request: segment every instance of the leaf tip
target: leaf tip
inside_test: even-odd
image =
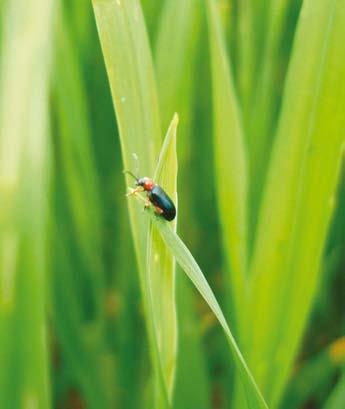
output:
[[[179,121],[179,116],[177,112],[175,112],[173,117],[172,122],[175,126],[177,126]]]

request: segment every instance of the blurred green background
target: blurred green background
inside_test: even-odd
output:
[[[122,150],[126,150],[126,124],[115,100],[116,116],[108,80],[135,88],[138,100],[146,100],[146,73],[138,84],[125,63],[141,72],[144,60],[131,58],[130,42],[120,35],[135,22],[139,32],[129,31],[133,44],[148,32],[149,46],[140,50],[153,64],[153,82],[159,101],[161,141],[175,111],[180,119],[177,135],[178,177],[178,232],[198,262],[214,292],[269,407],[317,409],[345,408],[345,316],[345,169],[337,170],[345,135],[345,57],[342,46],[345,23],[344,0],[317,1],[285,0],[223,0],[219,1],[185,0],[94,0],[99,33],[104,29],[103,52],[112,47],[124,53],[117,66],[105,65],[91,0],[2,0],[0,6],[0,408],[154,408],[152,365],[135,255],[129,221],[117,116],[121,123]],[[176,305],[178,320],[178,348],[172,407],[180,409],[247,408],[237,393],[236,373],[226,342],[212,313],[178,268],[176,274]],[[245,241],[244,265],[236,259],[236,242]],[[154,105],[144,105],[142,116],[150,123]],[[112,22],[117,2],[128,13]],[[239,287],[237,276],[241,271],[250,295]],[[137,148],[142,173],[146,173],[144,152]],[[108,23],[118,29],[116,38],[107,38]],[[138,147],[152,142],[136,134]],[[266,373],[261,364],[277,358]],[[281,371],[282,378],[275,390],[271,385]],[[290,211],[292,215],[281,228],[280,223]],[[245,238],[241,237],[241,223],[246,226]],[[285,262],[283,249],[291,246]],[[271,273],[259,280],[266,268]],[[246,159],[243,171],[240,154]]]

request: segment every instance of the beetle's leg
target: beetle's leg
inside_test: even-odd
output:
[[[127,197],[143,191],[143,190],[142,186],[139,186],[137,187],[126,194]]]
[[[157,214],[162,215],[164,211],[160,208],[158,206],[154,206],[155,210]]]
[[[144,206],[143,210],[145,211],[149,206],[150,208],[151,203],[149,199],[149,198],[148,194],[145,198],[141,196],[140,197],[144,202]]]

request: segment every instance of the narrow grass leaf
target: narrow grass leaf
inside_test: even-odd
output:
[[[250,193],[249,226],[251,240],[254,237],[260,203],[269,161],[277,118],[279,103],[279,95],[280,89],[277,84],[281,68],[281,55],[283,45],[285,53],[290,47],[282,44],[283,36],[289,9],[291,6],[291,1],[287,0],[277,0],[269,2],[268,6],[265,39],[262,52],[262,56],[258,62],[256,77],[251,105],[250,116],[246,118],[249,123],[247,125],[248,133],[247,137],[248,143],[250,162]]]
[[[178,359],[174,398],[174,408],[181,409],[192,407],[207,409],[211,408],[212,402],[210,396],[210,385],[208,381],[207,363],[204,355],[202,334],[203,336],[202,326],[197,316],[195,309],[195,300],[193,288],[189,284],[189,280],[187,276],[183,274],[179,267],[176,276],[178,319],[179,342],[178,349]],[[192,379],[194,382],[186,382],[186,379]]]
[[[92,296],[96,316],[101,319],[103,310],[104,276],[101,259],[101,218],[99,183],[94,156],[92,150],[90,126],[88,109],[85,103],[86,95],[76,47],[71,31],[65,23],[65,17],[62,9],[58,19],[56,34],[56,61],[53,79],[53,103],[58,121],[58,134],[56,144],[59,177],[61,177],[68,201],[68,205],[73,221],[73,229],[77,238],[77,247],[86,266],[90,266],[86,270],[88,275],[87,279],[92,283]]]
[[[52,31],[55,1],[51,0],[30,0],[26,2],[19,0],[13,0],[2,3],[0,93],[0,296],[0,407],[31,407],[50,408],[50,396],[45,307],[46,303],[46,239],[47,203],[50,161],[50,143],[48,101],[49,93],[50,50],[52,46]]]
[[[229,328],[222,311],[206,279],[197,263],[188,249],[176,233],[170,227],[167,222],[159,218],[150,211],[152,221],[155,227],[159,232],[164,242],[176,259],[177,262],[184,271],[203,297],[217,318],[223,329],[229,344],[232,355],[245,390],[246,399],[248,408],[267,408],[266,404],[259,391]]]
[[[99,0],[93,0],[93,4],[95,15],[115,108],[120,137],[122,156],[125,168],[133,171],[133,152],[138,155],[140,162],[140,174],[152,176],[154,172],[154,165],[157,161],[161,136],[159,111],[151,55],[140,3],[138,0],[123,1]],[[154,392],[155,406],[161,408],[169,406],[168,392],[169,388],[166,383],[161,364],[164,360],[160,357],[160,352],[171,350],[169,346],[159,345],[159,340],[156,335],[159,328],[155,328],[155,320],[152,309],[153,299],[161,297],[160,292],[154,294],[147,273],[147,242],[149,225],[147,218],[143,217],[142,208],[135,200],[128,200],[129,211],[132,231],[139,270],[140,280],[143,297],[150,346],[150,350],[154,372]],[[134,182],[131,178],[126,177],[128,185]]]
[[[195,114],[195,102],[194,87],[198,85],[194,82],[195,72],[197,68],[197,53],[201,36],[201,23],[203,11],[202,0],[167,0],[163,4],[154,45],[154,58],[159,95],[161,115],[163,127],[169,122],[174,111],[179,112],[178,150],[179,174],[179,199],[183,212],[179,218],[179,225],[181,230],[188,231],[190,225],[194,223],[195,216],[191,202],[191,196],[192,192],[188,183],[191,174],[190,163],[193,146],[193,122]],[[174,389],[174,407],[181,408],[192,406],[205,408],[209,405],[207,376],[205,359],[202,353],[202,340],[195,321],[195,309],[193,304],[194,294],[185,277],[180,275],[177,285],[179,289],[177,293],[179,335],[178,356],[176,385]],[[183,379],[193,379],[194,383],[186,383]]]
[[[153,175],[154,167],[158,157],[161,135],[157,96],[149,45],[139,1],[135,0],[124,1],[98,0],[93,0],[95,16],[115,108],[118,127],[119,126],[122,155],[125,168],[135,172],[132,153],[136,153],[139,158],[141,175]],[[141,208],[133,201],[128,201],[135,246],[142,278],[145,270],[146,257],[147,221],[142,217]],[[127,185],[131,185],[134,181],[128,176],[126,176]]]
[[[211,64],[213,88],[214,126],[214,150],[215,158],[217,194],[225,251],[228,258],[231,286],[234,301],[236,326],[240,326],[241,321],[241,314],[245,291],[247,264],[247,223],[246,219],[247,195],[247,170],[246,155],[239,107],[234,88],[232,76],[219,17],[214,0],[208,0],[208,14],[209,36],[211,55]]]
[[[273,408],[278,405],[310,311],[316,293],[321,267],[320,262],[333,209],[344,135],[345,118],[343,112],[345,101],[345,55],[342,51],[345,32],[345,0],[333,0],[329,2],[306,0],[302,8],[286,85],[281,116],[261,210],[252,266],[253,283],[251,289],[251,300],[248,311],[246,336],[248,360],[268,402]]]
[[[241,103],[244,113],[250,112],[250,102],[252,94],[253,82],[254,77],[255,49],[254,23],[255,19],[255,2],[247,0],[237,2],[237,21],[236,19],[237,27],[237,47],[236,51],[238,59],[238,70],[237,68],[238,86],[241,99]]]
[[[148,232],[147,268],[146,278],[148,281],[148,286],[151,296],[152,313],[158,346],[160,363],[168,394],[169,400],[172,403],[172,398],[176,368],[177,342],[177,323],[175,299],[175,261],[173,257],[166,247],[157,231],[152,229],[151,222]],[[154,177],[155,182],[161,185],[177,206],[177,165],[176,142],[176,129],[179,120],[176,113],[167,132],[160,154]],[[176,230],[176,219],[171,223],[175,232]]]
[[[191,114],[191,90],[193,81],[196,47],[200,29],[201,0],[191,0],[187,2],[183,0],[166,0],[164,4],[161,14],[156,38],[154,58],[156,71],[157,83],[159,86],[159,94],[161,114],[163,127],[167,126],[174,112],[178,111],[182,122],[179,126],[179,133],[181,136],[181,124],[183,131],[185,125],[187,130]],[[191,138],[188,137],[184,138],[179,138],[185,146]],[[184,148],[178,151],[184,152]]]
[[[104,331],[104,299],[105,289],[101,242],[102,215],[100,210],[99,185],[92,148],[89,115],[85,102],[86,96],[76,43],[66,19],[62,5],[59,10],[56,27],[56,50],[52,92],[53,111],[58,122],[55,138],[55,163],[56,175],[54,180],[52,220],[51,225],[53,254],[51,284],[52,306],[54,327],[62,355],[68,362],[68,367],[75,382],[79,385],[87,405],[91,408],[110,405],[106,395],[104,382],[101,382],[99,367],[101,354],[106,350],[103,341]],[[56,224],[55,220],[64,221]]]

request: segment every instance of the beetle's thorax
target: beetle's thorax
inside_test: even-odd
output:
[[[151,191],[155,185],[155,184],[152,179],[151,179],[147,177],[141,177],[143,178],[139,178],[136,184],[143,187],[145,191]]]

